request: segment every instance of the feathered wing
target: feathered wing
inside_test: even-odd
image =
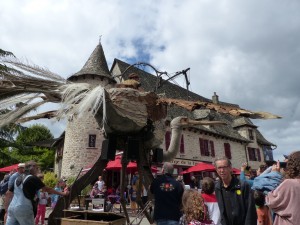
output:
[[[6,66],[3,70],[0,71],[0,110],[9,108],[10,112],[1,116],[1,120],[0,126],[14,122],[24,122],[33,119],[55,117],[59,118],[73,116],[81,116],[87,111],[92,111],[94,115],[103,103],[104,89],[100,86],[93,87],[87,83],[74,83],[68,82],[60,76],[46,69],[28,63],[24,63],[15,58],[0,58],[0,63]],[[40,113],[40,114],[23,118],[26,114],[47,102],[61,103],[60,108],[57,112],[53,111]],[[16,103],[20,106],[15,107]],[[25,104],[18,104],[21,102]]]
[[[24,63],[15,58],[4,58],[0,58],[0,63],[5,66],[0,72],[0,110],[9,109],[8,113],[1,115],[0,120],[0,127],[10,123],[15,122],[33,110],[48,102],[60,102],[61,98],[61,87],[67,83],[65,79],[58,75],[47,70],[34,65],[30,65],[29,63]]]
[[[104,89],[101,85],[93,87],[87,83],[76,83],[62,86],[62,101],[60,109],[57,114],[57,118],[75,116],[79,117],[86,114],[84,112],[91,111],[94,116],[103,104],[104,94]]]
[[[46,102],[36,102],[38,103],[27,104],[13,110],[5,114],[0,115],[0,127],[2,127],[11,123],[13,123],[17,121],[17,120],[33,110],[37,109],[40,106]]]

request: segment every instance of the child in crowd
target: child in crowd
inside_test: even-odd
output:
[[[137,212],[137,204],[136,200],[137,196],[137,192],[135,188],[131,187],[130,191],[129,192],[130,201],[131,209],[134,216]]]
[[[99,191],[98,186],[97,182],[96,182],[93,187],[90,193],[90,198],[94,198],[98,196],[100,193],[100,189]]]
[[[42,189],[38,191],[37,196],[38,203],[37,210],[37,214],[35,218],[35,224],[38,225],[39,223],[40,220],[41,222],[41,224],[44,225],[45,223],[46,206],[47,206],[49,196],[47,192],[43,192]],[[42,174],[39,174],[38,176],[42,181],[44,177]]]
[[[204,177],[202,181],[202,196],[204,200],[206,205],[207,205],[209,214],[211,219],[213,220],[216,225],[221,225],[221,217],[219,208],[216,196],[214,193],[215,186],[215,182],[212,178],[208,177]]]
[[[54,189],[56,191],[62,192],[64,189],[66,185],[66,180],[61,178],[58,182]],[[52,209],[54,209],[58,200],[60,196],[55,194],[52,194],[51,197],[51,205]]]
[[[254,193],[254,199],[256,206],[258,220],[257,225],[272,225],[272,219],[270,211],[268,207],[268,206],[265,205],[265,196],[262,191],[255,190]]]
[[[184,215],[181,217],[180,221],[180,225],[203,225],[214,224],[214,222],[210,219],[207,207],[204,202],[204,200],[202,196],[197,190],[193,189],[188,189],[190,190],[185,190],[182,199],[182,203],[183,211]]]

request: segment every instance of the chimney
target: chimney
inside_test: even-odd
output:
[[[219,104],[219,97],[216,93],[215,91],[214,94],[212,97],[212,102],[215,104]]]

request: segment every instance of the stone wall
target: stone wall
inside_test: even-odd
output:
[[[87,112],[85,115],[79,118],[74,118],[68,122],[65,134],[64,146],[62,163],[61,170],[60,174],[57,170],[56,172],[58,175],[68,177],[76,177],[80,170],[85,168],[90,167],[96,162],[99,157],[101,153],[101,149],[103,137],[101,128],[91,113]],[[107,88],[110,87],[106,79],[101,79],[98,77],[96,75],[94,79],[87,77],[85,79],[81,78],[78,79],[77,82],[84,80],[85,83],[89,83],[95,85],[106,85]],[[96,143],[95,148],[91,148],[88,144],[89,140],[89,135],[96,135]]]

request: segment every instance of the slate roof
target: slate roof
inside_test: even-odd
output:
[[[271,142],[270,142],[264,138],[264,137],[260,132],[258,129],[255,129],[256,136],[257,140],[258,143],[262,145],[273,146],[277,147],[276,145]]]
[[[70,76],[68,79],[69,80],[75,77],[77,77],[83,75],[93,75],[100,76],[108,78],[112,81],[115,81],[109,71],[105,55],[101,44],[100,44],[96,46],[96,47],[85,64],[80,71]]]
[[[247,126],[255,128],[257,128],[257,126],[253,124],[251,120],[247,118],[243,117],[241,117],[234,119],[234,120],[232,124],[232,127],[237,128],[243,126]]]
[[[246,143],[253,142],[239,134],[236,128],[241,126],[246,125],[257,128],[251,121],[250,119],[242,117],[236,117],[228,114],[218,113],[214,111],[205,109],[196,110],[192,112],[190,112],[182,108],[175,106],[168,108],[168,115],[167,119],[170,120],[178,116],[187,116],[194,119],[201,120],[217,120],[226,121],[229,125],[221,126],[209,126],[209,128],[206,126],[199,126],[193,127],[199,130],[215,135],[224,137],[238,141]],[[162,95],[167,98],[171,98],[182,99],[193,101],[199,101],[212,102],[212,100],[192,92],[184,88],[169,82],[166,82],[162,87],[158,89],[156,93]],[[130,73],[134,72],[138,74],[140,78],[141,86],[145,91],[154,91],[155,86],[158,81],[156,76],[132,66],[124,75],[124,79],[126,79]],[[117,64],[122,74],[130,65],[118,59],[115,59],[112,66],[111,71]],[[275,146],[274,144],[266,140],[260,132],[256,129],[254,129],[258,131],[257,139],[258,143],[264,145]],[[219,104],[240,107],[236,104],[228,103],[219,101]]]

